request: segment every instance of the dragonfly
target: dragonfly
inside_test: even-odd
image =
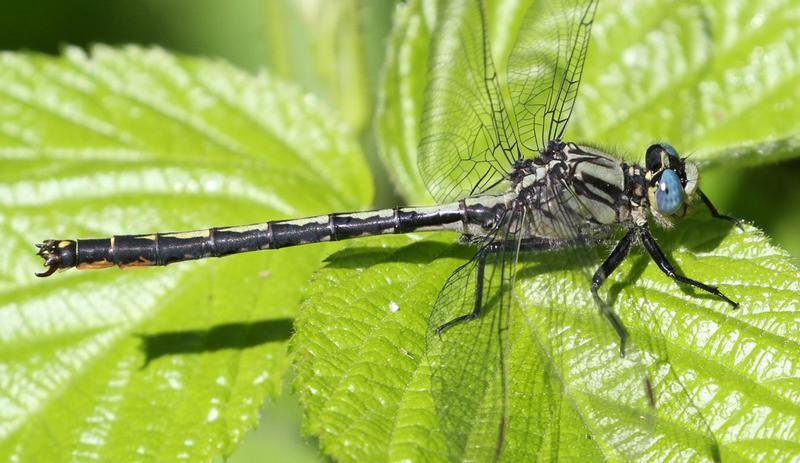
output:
[[[644,164],[626,162],[596,146],[568,141],[564,136],[577,97],[598,0],[548,0],[531,7],[522,22],[503,76],[496,71],[488,33],[486,5],[477,0],[451,3],[444,16],[459,23],[459,37],[451,45],[453,60],[434,64],[426,98],[418,156],[419,171],[436,205],[338,213],[192,231],[126,235],[92,239],[48,239],[36,245],[47,269],[36,276],[47,277],[61,270],[162,266],[184,261],[385,234],[446,231],[460,233],[460,242],[475,248],[474,256],[449,276],[432,307],[429,334],[441,354],[433,365],[432,387],[438,392],[437,405],[448,447],[454,452],[469,446],[461,427],[485,423],[488,446],[476,454],[497,458],[510,438],[511,418],[507,410],[509,373],[506,369],[513,315],[515,285],[525,256],[556,252],[585,263],[585,249],[611,243],[614,248],[586,279],[596,311],[590,313],[615,336],[619,358],[628,358],[629,332],[615,310],[598,293],[604,282],[639,244],[663,273],[676,282],[710,294],[735,308],[738,304],[718,288],[679,273],[656,241],[651,226],[669,227],[697,204],[704,206],[712,217],[741,226],[737,219],[721,214],[699,187],[699,168],[668,143],[655,143],[644,150]],[[647,374],[635,373],[631,377],[642,382],[636,396],[653,406],[655,401]],[[482,390],[459,389],[474,376],[485,375],[484,369],[492,367],[496,381],[484,381]],[[545,341],[551,360],[559,355],[559,333],[565,328],[555,325]],[[484,337],[489,344],[476,347],[468,344]]]

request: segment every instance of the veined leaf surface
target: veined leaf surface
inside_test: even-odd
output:
[[[158,49],[96,47],[89,53],[69,47],[61,58],[11,53],[0,54],[0,226],[4,235],[0,273],[0,459],[7,461],[99,460],[104,461],[206,461],[221,453],[228,454],[255,423],[264,399],[277,393],[287,366],[285,350],[301,289],[327,249],[324,245],[139,270],[69,271],[38,280],[32,273],[42,268],[32,243],[49,238],[85,238],[231,225],[366,207],[371,198],[371,181],[357,144],[325,107],[286,84],[264,75],[253,77],[220,62],[177,57]]]

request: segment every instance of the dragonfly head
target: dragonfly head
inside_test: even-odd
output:
[[[698,187],[698,170],[695,164],[686,162],[685,158],[681,158],[671,145],[664,143],[659,143],[650,146],[647,150],[645,162],[646,172],[645,177],[648,187],[648,197],[651,210],[656,217],[669,223],[669,217],[685,214],[687,206],[693,197]]]

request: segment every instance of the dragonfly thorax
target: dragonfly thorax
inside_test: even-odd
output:
[[[611,155],[592,147],[552,140],[537,158],[517,161],[509,178],[513,186],[511,209],[514,205],[526,207],[523,229],[526,236],[557,239],[569,239],[581,236],[599,237],[610,234],[615,227],[622,226],[641,225],[647,221],[647,211],[661,225],[670,227],[672,218],[683,215],[697,187],[697,167],[680,157],[670,145],[662,144],[653,145],[648,149],[644,168],[637,164],[629,164]]]
[[[594,148],[571,143],[551,142],[538,158],[516,163],[514,172],[509,176],[514,186],[514,203],[527,209],[522,225],[525,236],[550,239],[569,239],[588,236],[609,235],[615,226],[631,221],[631,202],[628,189],[628,166],[623,162]]]

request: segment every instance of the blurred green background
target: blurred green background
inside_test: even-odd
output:
[[[373,125],[377,88],[396,1],[320,0],[145,0],[123,1],[95,0],[43,0],[36,2],[6,2],[0,21],[0,49],[16,51],[29,50],[57,54],[63,45],[72,44],[86,47],[95,43],[157,45],[175,52],[223,59],[252,72],[264,69],[298,85],[326,101],[357,134],[375,174],[377,207],[399,202],[378,159]],[[800,255],[800,189],[794,188],[800,172],[800,161],[793,161],[746,169],[715,168],[704,174],[703,187],[722,211],[755,223],[795,257]],[[251,433],[230,461],[243,462],[317,461],[321,459],[313,442],[305,442],[300,436],[300,411],[293,397],[287,395],[265,408],[261,426]]]

